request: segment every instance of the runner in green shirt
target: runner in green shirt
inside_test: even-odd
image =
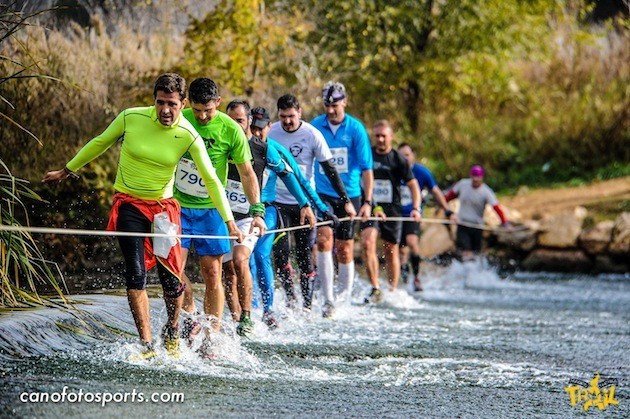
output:
[[[265,208],[260,202],[260,192],[256,176],[251,163],[252,157],[248,142],[240,126],[224,113],[217,109],[221,101],[218,89],[214,81],[208,78],[198,78],[190,84],[189,92],[191,107],[181,112],[202,137],[206,151],[216,170],[219,178],[225,187],[227,179],[228,158],[235,163],[240,175],[245,195],[251,207],[251,213],[254,218],[250,234],[257,228],[264,234],[266,227],[264,222]],[[195,167],[186,154],[180,161],[175,178],[175,197],[182,205],[182,227],[184,234],[228,236],[225,226],[220,220],[220,213],[215,197],[209,196]],[[230,240],[226,239],[182,239],[184,266],[191,246],[200,257],[201,273],[205,283],[204,308],[205,314],[210,315],[215,330],[219,330],[225,302],[225,296],[222,284],[222,259],[224,254],[230,252]],[[192,287],[188,286],[184,294],[184,311],[193,314],[196,310],[193,297]],[[187,338],[196,325],[191,317],[185,317],[182,335]],[[190,281],[184,272],[183,279],[190,286]],[[240,198],[231,193],[230,197]]]

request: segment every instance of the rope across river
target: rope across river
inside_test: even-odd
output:
[[[210,239],[237,239],[233,236],[203,235],[180,234],[173,235],[158,233],[142,233],[117,231],[95,230],[63,228],[43,227],[7,225],[0,225],[0,231],[30,233],[90,236],[131,237],[168,237],[187,238]],[[453,225],[460,225],[487,231],[498,232],[510,232],[516,230],[510,229],[498,229],[483,225],[459,221],[457,222],[448,219],[430,218],[422,218],[422,223]],[[283,233],[307,228],[311,228],[309,224],[304,225],[268,230],[264,234],[270,234]],[[387,217],[386,221],[414,221],[413,217]],[[328,225],[334,223],[330,220],[316,223],[316,227]],[[368,217],[368,220],[383,221],[380,217]],[[342,217],[338,221],[351,221],[351,217]],[[352,221],[362,221],[357,216]]]

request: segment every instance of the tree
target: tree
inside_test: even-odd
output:
[[[216,80],[224,91],[232,95],[244,95],[262,100],[266,97],[275,97],[277,93],[297,84],[306,85],[313,68],[314,58],[311,52],[304,47],[303,41],[311,25],[309,21],[297,4],[287,1],[241,0],[221,0],[215,9],[201,19],[193,19],[187,32],[185,72],[191,79],[200,76],[210,77]]]

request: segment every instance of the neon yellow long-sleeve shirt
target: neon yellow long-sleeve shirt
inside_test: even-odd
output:
[[[125,109],[116,117],[104,132],[87,143],[66,166],[70,171],[76,171],[105,152],[120,139],[122,144],[114,189],[140,199],[155,200],[172,197],[175,170],[180,159],[185,153],[189,152],[217,209],[225,222],[234,219],[223,187],[210,160],[202,139],[188,121],[180,115],[174,125],[166,126],[160,123],[154,106]]]

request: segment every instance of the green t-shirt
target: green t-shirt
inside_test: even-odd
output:
[[[246,136],[242,128],[225,113],[217,111],[215,117],[206,125],[202,125],[197,122],[191,108],[187,108],[181,113],[189,121],[202,138],[211,161],[223,186],[227,185],[228,159],[236,164],[240,164],[253,160]],[[174,195],[183,207],[194,208],[216,208],[214,200],[207,195],[193,164],[191,164],[189,155],[184,155],[179,164],[176,175]]]
[[[217,208],[225,222],[234,219],[222,184],[209,158],[201,138],[189,122],[180,115],[177,121],[172,126],[166,126],[160,123],[154,106],[126,109],[117,116],[103,133],[89,141],[66,166],[70,171],[76,171],[102,154],[121,138],[122,144],[116,178],[114,186],[115,190],[141,199],[156,200],[172,197],[175,170],[182,156],[186,153],[198,168],[198,172],[205,185],[209,185],[207,192],[218,203]]]

